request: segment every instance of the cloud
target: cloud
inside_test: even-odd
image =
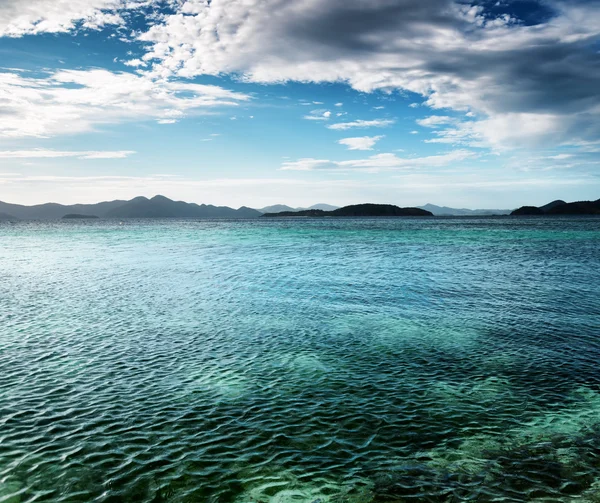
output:
[[[431,116],[415,121],[420,125],[424,127],[435,128],[440,127],[438,126],[443,125],[450,124],[456,121],[452,117],[446,116]]]
[[[24,159],[61,158],[67,158],[71,157],[81,159],[121,159],[137,153],[134,151],[61,151],[42,149],[35,149],[33,150],[9,151],[0,151],[0,159]]]
[[[63,33],[71,31],[79,26],[86,29],[98,30],[108,25],[124,25],[125,23],[122,13],[151,4],[153,0],[1,0],[0,5],[0,36],[17,37],[46,33]]]
[[[372,150],[372,147],[384,136],[374,136],[372,137],[366,136],[362,137],[357,137],[345,138],[338,141],[339,144],[347,146],[349,150]]]
[[[391,153],[384,153],[371,156],[365,159],[361,159],[342,161],[323,160],[310,158],[306,158],[295,161],[284,162],[280,169],[284,171],[365,171],[373,173],[377,172],[401,170],[420,168],[433,168],[446,166],[455,162],[465,160],[476,157],[476,153],[463,149],[449,152],[444,154],[421,157],[399,157]]]
[[[537,143],[551,142],[573,143],[598,139],[598,129],[590,126],[593,121],[600,123],[600,58],[598,48],[600,37],[600,3],[577,0],[531,0],[548,14],[536,20],[521,18],[510,2],[480,2],[474,6],[458,0],[329,0],[323,3],[312,0],[215,0],[208,2],[197,0],[180,0],[177,12],[167,15],[138,37],[149,46],[143,59],[152,64],[154,74],[162,76],[233,75],[245,81],[265,83],[298,82],[343,82],[362,92],[402,90],[421,95],[429,108],[478,113],[477,117],[490,122],[480,127],[480,134],[491,137],[490,125],[499,121],[518,128],[519,117],[539,115],[542,119],[528,121],[531,126],[522,131]],[[553,123],[569,123],[568,127],[548,136],[545,116]],[[512,146],[509,134],[506,146]]]
[[[312,110],[309,115],[305,115],[303,118],[307,120],[320,121],[325,121],[329,120],[331,116],[331,112],[327,110]]]
[[[124,62],[125,67],[126,66],[133,67],[146,67],[147,63],[139,59],[131,59],[133,60],[128,60]]]
[[[573,170],[579,173],[592,173],[596,172],[600,166],[597,156],[586,152],[571,153],[563,152],[544,155],[525,155],[521,154],[508,158],[506,165],[507,168],[516,172],[550,172],[558,170]]]
[[[85,132],[95,130],[98,126],[136,120],[157,120],[163,123],[174,123],[188,115],[207,113],[216,107],[225,106],[232,107],[251,98],[247,95],[227,90],[218,86],[202,85],[183,82],[154,80],[148,77],[127,73],[115,73],[104,70],[69,70],[55,72],[40,78],[33,78],[17,72],[0,72],[0,137],[44,137]]]
[[[572,141],[583,133],[585,137],[600,138],[600,120],[596,115],[588,113],[562,117],[551,113],[500,113],[481,120],[456,121],[448,128],[435,131],[435,137],[424,141],[428,143],[439,143],[477,147],[490,148],[494,150],[501,151],[511,148],[533,149],[566,145],[580,146],[588,142],[582,141]],[[564,140],[571,137],[571,141]]]
[[[395,120],[381,119],[376,119],[374,120],[358,120],[350,122],[342,123],[338,123],[327,126],[329,129],[338,130],[346,130],[354,128],[359,128],[382,127],[386,127],[391,125],[395,123]]]

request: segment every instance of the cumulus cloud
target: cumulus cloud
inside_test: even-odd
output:
[[[327,126],[329,129],[338,130],[346,130],[356,128],[361,129],[375,127],[386,127],[391,125],[395,123],[395,120],[387,119],[376,119],[374,120],[357,120],[349,122],[342,123],[338,123]]]
[[[418,168],[434,168],[446,166],[458,161],[462,161],[477,156],[474,152],[465,149],[461,149],[438,155],[419,157],[400,157],[391,153],[384,153],[371,156],[365,159],[361,159],[342,161],[323,160],[310,158],[306,158],[295,161],[284,162],[280,169],[284,171],[353,171],[357,170],[361,171],[374,172],[402,170]]]
[[[362,137],[355,137],[345,138],[338,141],[339,144],[347,146],[349,150],[372,150],[373,146],[384,136],[375,136],[371,137],[367,136]]]
[[[147,66],[147,63],[139,59],[131,59],[133,60],[128,60],[124,62],[124,65],[131,67],[143,67]]]
[[[0,137],[48,137],[60,134],[70,134],[91,131],[101,125],[136,120],[157,120],[164,123],[176,122],[188,114],[201,114],[220,106],[234,106],[251,98],[247,95],[227,90],[217,86],[179,82],[155,80],[148,77],[127,73],[115,73],[104,70],[68,70],[53,73],[41,78],[33,78],[17,72],[0,72]]]
[[[523,131],[536,143],[554,141],[575,143],[597,139],[597,129],[588,127],[592,121],[600,122],[600,55],[597,49],[600,38],[600,4],[595,2],[548,0],[539,4],[551,14],[535,25],[518,18],[517,13],[497,11],[502,5],[510,6],[510,2],[470,4],[457,0],[329,0],[323,3],[312,0],[212,0],[180,0],[177,12],[167,15],[138,38],[149,45],[144,60],[153,64],[153,74],[164,76],[235,75],[243,80],[262,83],[299,82],[344,82],[364,92],[403,90],[424,96],[424,105],[437,109],[451,109],[464,112],[475,111],[484,124],[477,130],[490,144],[502,139],[493,137],[492,123],[500,121],[511,129],[521,117],[540,115],[542,120],[532,119],[527,123],[540,125]],[[570,125],[549,136],[546,126],[548,121]],[[504,137],[505,146],[512,146],[512,135]]]
[[[0,151],[0,159],[33,159],[56,158],[100,159],[120,159],[125,158],[136,153],[135,151],[61,151],[45,149],[35,149],[33,150],[5,151]]]
[[[123,12],[151,4],[154,0],[0,0],[0,36],[18,37],[43,33],[57,33],[68,32],[74,29],[79,25],[83,28],[97,30],[109,25],[124,25],[125,21],[122,16]]]

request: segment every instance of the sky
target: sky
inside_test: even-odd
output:
[[[87,203],[160,194],[189,202],[258,208],[279,203],[302,207],[320,203],[340,205],[368,202],[413,206],[431,203],[455,207],[511,209],[526,204],[541,205],[555,199],[586,200],[600,198],[600,0],[0,0],[0,200],[13,203]]]

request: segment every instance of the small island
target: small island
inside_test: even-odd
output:
[[[67,214],[62,217],[62,219],[71,219],[75,220],[84,219],[98,219],[99,217],[94,215],[76,214]]]
[[[315,209],[291,212],[287,211],[276,213],[265,213],[263,217],[271,218],[276,217],[374,217],[415,217],[434,216],[430,211],[412,207],[404,208],[388,204],[360,204],[347,206],[330,211]]]
[[[600,215],[600,199],[595,201],[582,201],[567,203],[561,200],[557,200],[540,207],[530,206],[523,206],[513,211],[510,216],[549,216],[572,215]]]

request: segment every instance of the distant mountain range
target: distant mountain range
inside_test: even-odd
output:
[[[512,212],[511,215],[516,216],[529,216],[560,215],[600,215],[600,199],[593,201],[582,201],[567,203],[562,200],[556,200],[541,207],[529,206],[523,206]]]
[[[52,203],[30,206],[18,205],[0,202],[0,219],[9,220],[45,220],[60,219],[67,216],[110,218],[119,219],[128,218],[255,218],[263,215],[259,211],[245,207],[237,209],[208,205],[200,205],[179,201],[175,201],[159,195],[150,199],[143,197],[137,197],[129,201],[119,200],[94,204],[63,205]]]
[[[118,219],[135,218],[257,218],[264,214],[285,216],[347,216],[350,208],[359,209],[366,216],[370,216],[370,212],[385,214],[385,208],[399,208],[392,205],[355,205],[342,208],[327,204],[317,204],[307,208],[294,208],[281,204],[269,206],[258,210],[243,206],[237,209],[229,207],[190,203],[175,201],[160,195],[151,198],[137,197],[129,201],[119,200],[90,204],[63,205],[55,203],[51,203],[29,206],[0,202],[0,221],[13,220],[47,220],[92,218],[96,217]],[[419,210],[415,215],[433,214],[434,216],[521,215],[600,214],[600,201],[584,201],[569,203],[561,200],[557,200],[541,207],[525,206],[512,212],[510,210],[480,209],[476,210],[452,208],[430,204],[414,208],[400,208],[406,215],[408,210]]]
[[[423,206],[419,206],[419,208],[429,211],[436,216],[475,216],[479,215],[483,216],[498,215],[506,215],[510,214],[512,210],[506,209],[477,209],[473,210],[464,208],[459,209],[442,206],[437,206],[429,203]]]
[[[265,213],[263,217],[273,218],[284,217],[381,217],[421,216],[434,216],[431,212],[418,208],[401,208],[395,205],[383,204],[361,204],[357,205],[353,205],[340,208],[330,211],[325,211],[318,209],[311,209],[300,211],[286,211],[275,213]]]

